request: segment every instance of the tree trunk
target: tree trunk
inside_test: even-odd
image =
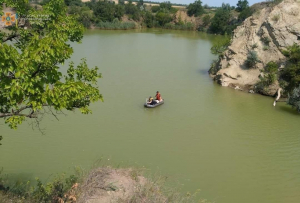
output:
[[[277,96],[273,104],[273,106],[276,106],[276,104],[280,98],[281,96],[281,94],[282,88],[279,88],[277,92]]]

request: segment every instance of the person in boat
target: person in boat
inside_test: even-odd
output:
[[[156,99],[155,99],[157,103],[161,102],[162,100],[159,90],[158,92],[157,90],[155,98],[156,96]]]
[[[151,95],[148,100],[147,104],[152,105],[156,104],[157,103],[153,98]]]

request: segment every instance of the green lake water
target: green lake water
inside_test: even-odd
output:
[[[4,169],[3,173],[8,174],[12,177],[25,179],[39,177],[45,179],[51,174],[69,171],[76,165],[87,169],[98,159],[103,156],[114,164],[144,166],[154,173],[158,172],[180,183],[181,191],[194,191],[201,189],[200,196],[211,201],[223,203],[300,203],[300,115],[283,103],[279,103],[275,109],[272,105],[272,98],[242,92],[228,88],[223,88],[213,82],[207,73],[211,62],[217,57],[210,53],[210,46],[219,37],[194,32],[153,30],[144,31],[87,31],[81,44],[73,44],[75,53],[71,59],[77,64],[83,57],[87,58],[90,67],[98,66],[104,77],[98,82],[105,101],[92,104],[93,115],[82,115],[77,112],[66,112],[68,115],[59,115],[59,122],[53,117],[45,115],[40,127],[46,131],[44,136],[27,121],[17,131],[11,130],[2,122],[0,132],[4,139],[0,148],[0,166]],[[143,107],[146,97],[153,96],[158,89],[165,100],[165,104],[155,109],[147,109]]]

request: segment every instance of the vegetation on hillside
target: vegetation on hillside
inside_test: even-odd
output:
[[[176,190],[166,186],[166,177],[157,176],[153,178],[149,177],[145,178],[142,169],[126,168],[115,168],[108,166],[101,166],[103,167],[93,169],[87,173],[77,167],[74,174],[68,176],[65,174],[57,175],[48,182],[45,183],[37,178],[34,182],[18,180],[18,182],[12,183],[4,176],[0,174],[0,202],[31,203],[41,203],[84,202],[92,196],[97,196],[98,199],[104,199],[108,200],[114,197],[113,195],[107,197],[107,192],[116,193],[115,197],[117,198],[116,202],[124,203],[157,202],[188,203],[196,202],[196,198],[197,192],[193,194],[187,193],[185,196]],[[126,180],[125,188],[120,188],[120,183],[111,177],[117,174],[117,178],[121,178]],[[123,195],[123,190],[127,190],[126,195]]]

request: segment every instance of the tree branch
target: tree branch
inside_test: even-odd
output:
[[[21,114],[22,111],[26,109],[30,109],[33,107],[30,105],[28,106],[24,106],[17,110],[18,111],[13,111],[8,113],[4,113],[0,114],[0,118],[3,118],[13,116],[24,116],[30,118],[37,118],[37,115],[33,114],[36,112],[32,110],[29,114]],[[45,105],[41,105],[44,106],[50,106],[47,104],[43,104]]]
[[[281,96],[281,94],[282,88],[279,88],[277,92],[277,96],[273,104],[273,106],[276,106],[276,104],[280,98]]]

